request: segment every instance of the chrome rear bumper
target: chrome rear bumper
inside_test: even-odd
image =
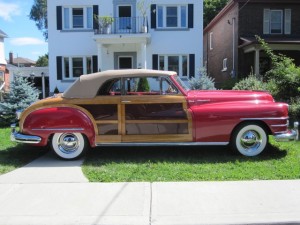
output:
[[[38,136],[26,135],[19,133],[16,130],[16,126],[17,125],[13,124],[11,126],[11,137],[10,135],[11,141],[22,143],[31,144],[39,144],[41,141],[42,140],[41,137]]]

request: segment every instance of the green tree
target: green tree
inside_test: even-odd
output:
[[[12,122],[15,116],[15,112],[18,110],[23,110],[33,103],[34,102],[38,100],[39,95],[39,91],[34,87],[33,88],[33,83],[29,82],[27,79],[20,76],[15,76],[15,79],[11,82],[10,87],[10,92],[4,95],[4,102],[0,102],[0,125],[7,125]]]
[[[224,7],[228,2],[230,0],[204,0],[204,13],[203,17],[204,27],[206,27],[211,21]]]
[[[48,38],[48,29],[47,10],[47,0],[34,0],[34,4],[32,6],[29,16],[30,19],[34,21],[38,29],[42,32],[45,39],[46,41]]]
[[[36,62],[36,66],[39,67],[44,67],[48,66],[48,54],[46,54],[42,56],[39,56],[38,60]]]
[[[199,76],[196,78],[193,77],[193,78],[189,80],[189,83],[192,90],[216,90],[215,85],[214,78],[210,77],[207,73],[206,69],[204,68],[203,68],[199,70]]]
[[[139,92],[148,92],[150,91],[150,87],[148,81],[146,77],[143,77],[139,79],[137,90]]]

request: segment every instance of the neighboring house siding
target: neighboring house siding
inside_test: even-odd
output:
[[[88,2],[81,0],[52,0],[48,2],[48,15],[50,16],[48,25],[49,35],[49,58],[50,74],[56,74],[51,76],[50,81],[50,92],[58,87],[59,91],[63,91],[75,80],[75,70],[67,71],[66,67],[67,63],[79,62],[81,58],[89,61],[83,63],[83,68],[76,68],[80,71],[88,71],[87,65],[90,65],[93,72],[101,71],[118,67],[120,58],[125,57],[132,57],[133,68],[138,68],[159,69],[159,59],[165,57],[165,70],[171,68],[178,69],[176,65],[171,65],[174,59],[180,63],[180,73],[187,73],[186,77],[196,75],[199,68],[202,67],[203,55],[203,24],[203,0],[191,0],[187,2],[177,0],[161,0],[150,6],[147,13],[148,19],[148,35],[142,34],[135,28],[130,28],[133,33],[123,34],[94,34],[94,28],[100,29],[95,20],[92,23],[92,29],[90,29],[89,14],[91,10],[100,16],[109,16],[118,17],[119,13],[119,6],[131,6],[131,17],[141,17],[140,12],[135,8],[136,0],[122,0],[104,1],[92,0]],[[182,15],[187,17],[177,21],[187,26],[185,27],[169,28],[158,28],[157,14],[156,13],[157,6],[183,6],[182,10],[178,7],[178,13],[184,11]],[[84,23],[83,28],[77,29],[72,29],[72,16],[71,14],[73,5],[79,8],[84,7],[83,12],[86,21]],[[113,33],[120,28],[114,27]],[[114,24],[120,19],[116,18]],[[135,22],[131,25],[135,26]]]
[[[238,35],[237,37],[238,29],[238,10],[237,6],[228,11],[217,24],[210,29],[206,30],[205,39],[204,45],[206,45],[205,50],[206,64],[209,75],[215,78],[216,86],[218,86],[225,81],[232,77],[237,69],[237,54],[235,54],[235,68],[233,68],[233,41],[235,41],[234,45],[236,50],[238,45]],[[233,39],[233,22],[236,24],[234,26],[235,30],[235,36]],[[224,58],[227,63],[227,69],[223,67]]]

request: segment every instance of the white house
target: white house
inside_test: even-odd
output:
[[[187,77],[195,76],[198,68],[202,67],[203,37],[203,0],[154,0],[150,1],[144,0],[108,0],[104,1],[94,0],[87,1],[81,0],[52,0],[48,2],[49,62],[50,84],[50,92],[54,92],[55,86],[62,92],[80,75],[111,69],[134,68],[142,68],[168,70],[176,71],[182,77]]]

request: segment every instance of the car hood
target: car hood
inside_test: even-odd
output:
[[[224,102],[245,101],[267,101],[274,102],[274,100],[272,96],[267,92],[259,91],[232,91],[222,90],[210,91],[196,90],[192,90],[187,93],[187,97],[190,104],[200,104],[211,103]]]

